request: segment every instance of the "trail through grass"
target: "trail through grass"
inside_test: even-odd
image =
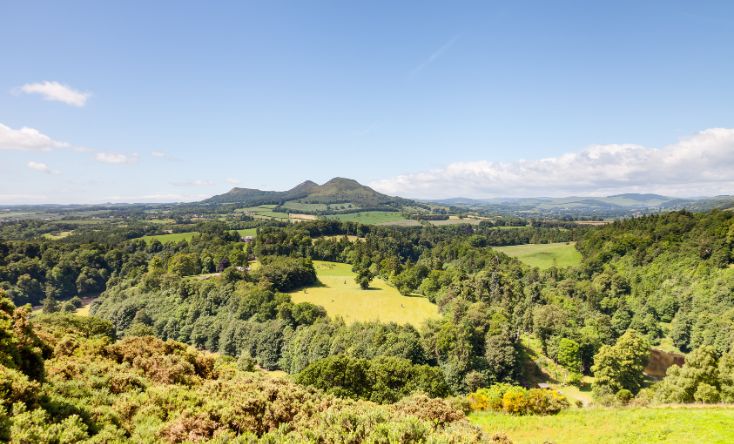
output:
[[[560,267],[578,266],[581,262],[582,257],[580,253],[576,250],[574,242],[562,243],[536,244],[532,244],[497,247],[493,247],[494,249],[516,258],[528,265],[542,269],[546,269],[553,266]]]
[[[320,261],[313,261],[321,285],[308,288],[291,293],[292,301],[297,302],[309,302],[323,306],[331,317],[341,316],[347,323],[363,321],[395,322],[401,324],[410,324],[418,327],[427,319],[439,317],[437,306],[426,299],[421,297],[409,297],[401,295],[397,290],[380,279],[373,280],[368,290],[361,290],[354,280],[355,275],[351,270],[351,265],[339,263]]]
[[[505,432],[514,444],[540,444],[546,442],[569,444],[585,444],[690,443],[734,443],[734,407],[671,406],[640,408],[595,408],[566,410],[555,416],[515,416],[502,413],[486,412],[474,413],[469,416],[470,421],[490,433]]]

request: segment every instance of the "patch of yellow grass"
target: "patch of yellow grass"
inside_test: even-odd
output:
[[[394,288],[381,279],[377,278],[371,282],[370,289],[363,291],[354,280],[355,275],[351,270],[351,265],[347,264],[319,261],[313,261],[321,285],[308,288],[291,293],[292,300],[297,303],[308,302],[318,305],[323,306],[331,317],[341,317],[348,323],[371,321],[390,322],[401,324],[410,324],[418,327],[426,320],[439,317],[438,308],[425,298],[403,296]]]
[[[547,442],[575,444],[608,443],[628,444],[645,443],[734,443],[734,430],[731,426],[734,422],[734,409],[729,406],[712,407],[690,406],[664,406],[648,408],[591,408],[566,410],[555,416],[515,416],[502,413],[486,412],[473,413],[469,417],[470,421],[490,433],[503,432],[516,444],[539,444]]]

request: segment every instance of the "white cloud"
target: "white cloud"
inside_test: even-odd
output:
[[[47,164],[40,162],[32,161],[27,162],[27,167],[33,170],[44,173],[49,174],[57,174],[60,172],[50,169]]]
[[[227,183],[232,185],[236,185],[240,183],[240,180],[233,178],[227,178],[226,181]]]
[[[131,154],[112,153],[106,152],[100,152],[95,155],[95,159],[100,162],[104,163],[113,164],[132,164],[137,162],[139,157],[137,153]]]
[[[151,202],[149,203],[160,202],[166,203],[175,202],[189,202],[201,200],[210,196],[205,194],[187,194],[167,193],[161,192],[163,193],[156,193],[144,195],[130,196],[123,196],[117,195],[104,198],[104,202],[125,202],[129,203],[144,202]]]
[[[0,123],[0,150],[48,151],[53,149],[69,147],[69,144],[51,139],[50,137],[33,128],[23,127],[19,129],[14,129]]]
[[[161,150],[155,150],[150,152],[150,155],[155,158],[164,160],[174,162],[180,161],[181,159]]]
[[[678,142],[661,148],[652,148],[633,144],[593,145],[579,152],[572,152],[555,157],[536,160],[521,160],[510,162],[494,162],[485,160],[453,163],[439,169],[407,174],[370,183],[372,187],[385,193],[424,198],[469,197],[479,198],[502,197],[585,195],[604,195],[628,192],[652,192],[679,196],[710,195],[734,193],[734,129],[715,128],[702,131]]]
[[[176,186],[187,187],[206,187],[215,185],[214,181],[198,179],[196,180],[187,181],[179,182],[172,182],[172,184]]]
[[[40,94],[45,100],[62,102],[72,106],[81,107],[85,106],[86,102],[92,93],[79,91],[55,81],[44,81],[42,82],[25,84],[18,89],[25,94]]]

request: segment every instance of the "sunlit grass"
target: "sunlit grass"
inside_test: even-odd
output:
[[[321,285],[308,288],[291,293],[292,301],[297,302],[310,302],[324,307],[330,317],[341,317],[348,323],[363,321],[395,322],[401,324],[411,324],[417,327],[421,325],[425,320],[439,316],[437,307],[425,298],[404,296],[381,279],[373,280],[368,290],[362,290],[354,280],[355,275],[351,270],[351,265],[347,264],[319,261],[313,261]]]
[[[576,266],[580,264],[582,257],[580,253],[576,250],[574,241],[567,243],[531,244],[499,247],[492,247],[533,267],[537,267],[541,269],[546,269],[553,266],[562,267]]]
[[[516,444],[539,444],[547,442],[570,444],[612,443],[616,444],[659,443],[734,443],[734,407],[669,406],[664,407],[630,408],[609,409],[603,408],[573,409],[562,412],[555,416],[514,416],[501,413],[487,412],[474,413],[469,416],[470,421],[490,433],[503,432]]]

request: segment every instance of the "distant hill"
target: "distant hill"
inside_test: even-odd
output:
[[[696,198],[678,198],[654,194],[627,193],[602,197],[590,197],[574,196],[558,198],[541,197],[537,198],[503,198],[481,199],[455,198],[438,200],[433,202],[454,206],[458,208],[480,210],[493,213],[532,217],[537,216],[552,216],[617,217],[645,213],[686,209],[693,211],[703,211],[713,209],[726,209],[734,207],[734,196],[723,196]]]
[[[214,196],[201,202],[205,204],[217,204],[232,203],[247,206],[273,204],[281,206],[289,203],[330,205],[335,204],[351,204],[351,208],[368,209],[399,209],[407,205],[415,204],[413,201],[380,193],[352,179],[336,177],[321,185],[308,180],[287,191],[267,191],[245,188],[234,188],[226,193]]]

